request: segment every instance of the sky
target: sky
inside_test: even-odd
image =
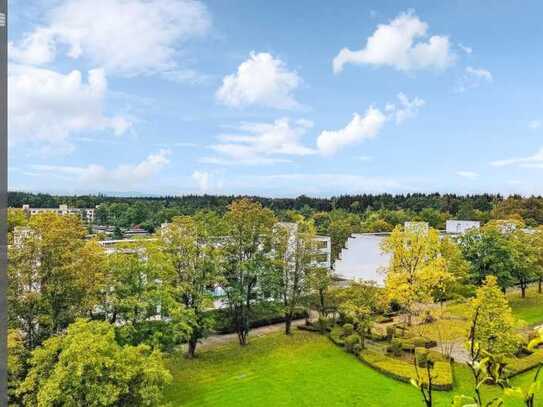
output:
[[[77,194],[89,193],[144,194],[252,194],[275,197],[314,196],[367,193],[453,192],[462,193],[543,194],[543,51],[542,1],[368,1],[160,0],[9,0],[8,96],[9,190]]]

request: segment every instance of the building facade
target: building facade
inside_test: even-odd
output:
[[[69,208],[67,204],[62,204],[57,208],[32,208],[27,204],[22,206],[23,211],[28,215],[26,216],[31,216],[42,213],[54,213],[62,216],[69,215],[73,215],[80,216],[82,220],[88,223],[94,223],[95,219],[95,208]]]

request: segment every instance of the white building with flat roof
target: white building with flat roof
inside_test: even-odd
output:
[[[463,234],[471,229],[480,229],[480,221],[462,220],[447,220],[446,225],[446,234]]]
[[[82,220],[88,223],[93,223],[95,219],[95,208],[69,208],[67,204],[62,204],[57,208],[31,208],[29,204],[24,204],[22,207],[23,211],[29,216],[30,216],[42,213],[54,213],[62,216],[69,215],[75,215],[80,216]]]

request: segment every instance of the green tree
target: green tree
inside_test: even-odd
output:
[[[155,259],[153,263],[159,262],[159,266],[165,267],[165,283],[171,288],[174,299],[193,314],[187,321],[191,332],[188,341],[188,356],[193,358],[198,341],[207,336],[213,322],[208,310],[213,307],[212,289],[221,281],[219,273],[220,251],[213,243],[208,228],[210,224],[200,217],[200,222],[187,216],[173,218],[172,222],[162,229],[159,234],[158,252],[155,252]]]
[[[316,233],[312,223],[302,221],[297,223],[279,224],[273,229],[273,239],[274,279],[275,284],[273,288],[277,293],[284,307],[285,319],[285,334],[289,335],[291,331],[291,324],[296,309],[302,302],[302,297],[308,294],[310,277],[316,268],[316,262],[317,248],[315,239]]]
[[[228,233],[223,239],[225,259],[224,266],[224,285],[228,307],[237,332],[239,341],[241,345],[247,344],[249,329],[249,312],[251,308],[251,304],[258,300],[257,283],[270,269],[271,233],[272,227],[275,223],[275,217],[271,210],[263,208],[260,203],[254,202],[247,199],[243,199],[232,202],[225,217]]]
[[[503,233],[496,224],[489,224],[479,230],[474,229],[470,230],[460,237],[458,241],[459,245],[464,257],[470,264],[469,279],[473,284],[480,285],[485,281],[486,276],[491,275],[496,276],[499,286],[504,290],[516,281],[511,271],[516,268],[514,255],[512,245],[507,235]]]
[[[17,390],[26,375],[28,368],[28,363],[29,353],[25,346],[23,334],[21,331],[13,329],[9,329],[7,339],[7,348],[8,352],[7,359],[7,365],[8,385],[7,389],[8,395],[8,406],[14,406],[21,405],[22,399],[17,395]]]
[[[163,364],[162,357],[158,351],[152,351],[147,345],[133,346],[120,346],[115,340],[114,327],[107,322],[79,320],[68,327],[67,331],[45,341],[42,346],[33,351],[30,362],[31,368],[25,380],[19,388],[18,393],[22,396],[24,405],[34,407],[75,406],[155,406],[160,402],[163,386],[171,381],[171,376]]]
[[[85,230],[79,218],[74,216],[62,216],[48,213],[32,216],[27,229],[15,239],[9,250],[10,263],[8,268],[9,280],[8,293],[10,326],[23,330],[27,348],[32,349],[47,337],[63,330],[78,317],[88,315],[96,304],[98,291],[102,288],[103,269],[99,266],[104,253],[95,241],[85,241]]]

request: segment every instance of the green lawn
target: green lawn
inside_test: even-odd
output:
[[[287,337],[279,333],[253,339],[250,345],[244,348],[234,343],[202,353],[194,360],[186,360],[180,354],[169,362],[175,381],[166,390],[166,398],[174,406],[372,406],[422,406],[417,390],[411,386],[388,378],[365,366],[353,356],[332,344],[326,337],[297,330],[293,336]],[[466,368],[457,365],[455,370],[456,392],[469,392],[470,374]],[[438,392],[436,406],[448,406],[454,392]],[[532,378],[530,373],[517,379],[514,383],[527,382]],[[521,403],[508,400],[506,406],[521,406]],[[497,394],[497,389],[485,389],[486,394]]]
[[[527,298],[522,299],[520,296],[520,292],[516,291],[513,293],[508,293],[508,297],[515,316],[520,319],[531,325],[539,323],[543,323],[543,294],[537,294],[537,287],[529,287],[527,294]]]

